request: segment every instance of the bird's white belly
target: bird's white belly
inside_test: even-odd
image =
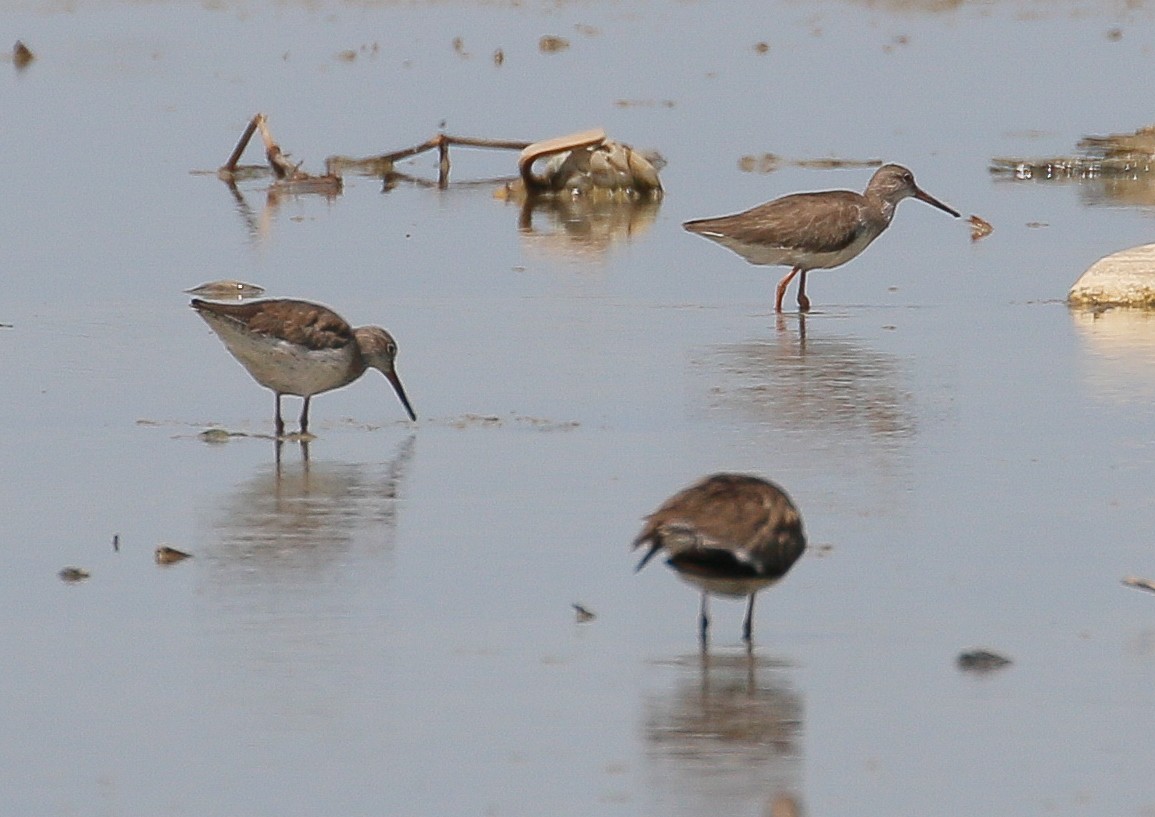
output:
[[[230,352],[260,385],[279,393],[303,396],[318,394],[344,385],[351,381],[349,349],[307,350],[303,347],[270,337],[243,332],[220,332],[221,336]]]
[[[722,579],[685,573],[678,571],[679,577],[686,582],[713,595],[732,597],[745,597],[776,583],[777,579],[761,578]]]
[[[818,269],[828,269],[840,266],[856,257],[879,235],[871,231],[863,231],[854,241],[840,250],[825,252],[739,241],[727,236],[707,232],[703,234],[745,258],[750,264],[759,265],[800,267],[807,270]]]

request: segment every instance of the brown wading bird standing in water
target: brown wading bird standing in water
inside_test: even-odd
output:
[[[394,367],[397,345],[390,333],[377,326],[352,327],[341,317],[325,306],[300,300],[272,299],[235,303],[224,303],[193,299],[190,304],[222,340],[230,352],[256,381],[276,394],[276,434],[279,439],[285,434],[281,410],[281,396],[286,394],[304,397],[300,421],[300,434],[307,434],[309,405],[312,396],[344,386],[356,380],[369,368],[380,370],[390,382],[411,420],[417,420]]]
[[[912,197],[936,207],[958,218],[960,213],[921,190],[916,184],[911,171],[897,164],[886,164],[875,172],[863,193],[839,190],[787,195],[734,215],[688,221],[683,226],[686,230],[709,238],[734,251],[754,265],[786,265],[792,268],[777,285],[775,311],[781,313],[783,297],[791,280],[800,274],[797,298],[800,312],[810,311],[810,302],[805,293],[807,271],[837,267],[856,257],[889,226],[899,200]]]
[[[700,632],[702,643],[706,644],[708,627],[707,594],[749,598],[743,629],[743,639],[750,643],[755,593],[781,579],[806,549],[801,516],[790,499],[777,485],[754,476],[721,473],[713,475],[671,497],[648,518],[632,547],[650,547],[635,569],[640,570],[658,551],[666,551],[668,564],[686,581],[701,589]]]

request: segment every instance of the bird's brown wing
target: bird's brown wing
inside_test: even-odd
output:
[[[774,497],[768,495],[767,484],[760,480],[736,475],[716,475],[672,498],[658,513],[664,513],[672,519],[679,517],[691,522],[704,539],[726,546],[740,548],[749,547],[763,532],[778,522],[778,503],[769,501],[781,495],[774,491]]]
[[[752,572],[762,575],[778,576],[784,574],[805,549],[805,543],[800,516],[787,496],[774,486],[758,478],[720,473],[674,495],[647,519],[645,526],[634,542],[635,548],[648,543],[650,548],[639,565],[639,570],[658,550],[665,549],[674,560],[706,559],[704,566],[719,568],[724,563],[742,562]],[[724,555],[710,552],[723,551]]]
[[[200,312],[208,312],[234,321],[246,330],[276,338],[312,349],[338,349],[355,342],[353,331],[348,323],[329,308],[308,302],[285,299],[278,299],[233,303],[211,302],[193,298],[192,306]]]
[[[689,231],[709,237],[722,236],[744,244],[809,252],[838,252],[853,243],[864,226],[862,215],[864,203],[862,196],[850,191],[826,191],[788,195],[734,215],[686,222],[683,226]]]

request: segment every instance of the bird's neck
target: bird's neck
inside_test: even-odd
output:
[[[884,225],[889,225],[893,218],[897,207],[897,202],[884,199],[879,199],[878,210],[880,217]]]
[[[361,353],[360,349],[357,349],[349,362],[348,369],[346,375],[348,383],[355,381],[369,368],[365,355]]]

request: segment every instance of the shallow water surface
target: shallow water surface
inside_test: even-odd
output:
[[[24,70],[0,62],[0,165],[9,203],[0,222],[2,410],[0,684],[2,814],[773,815],[799,813],[1149,814],[1155,807],[1149,723],[1155,703],[1155,600],[1119,579],[1155,575],[1151,321],[1136,313],[1069,313],[1065,291],[1097,257],[1150,240],[1151,211],[1075,184],[1007,183],[988,174],[990,157],[1068,154],[1081,136],[1141,128],[1155,22],[1144,4],[599,3],[140,4],[5,4],[0,27],[38,55]],[[591,127],[666,156],[664,201],[646,209],[521,208],[474,181],[512,172],[514,155],[455,151],[450,189],[436,190],[436,156],[406,162],[407,182],[348,175],[341,196],[272,197],[260,178],[230,190],[212,175],[258,110],[294,160],[319,173],[329,155],[367,156],[418,143],[438,131],[515,140],[545,138]],[[697,596],[658,561],[636,575],[628,546],[645,515],[676,490],[715,470],[754,471],[782,483],[803,511],[811,548],[782,583],[758,598],[753,651],[740,644],[742,604],[716,600],[710,651],[697,650]],[[378,373],[312,401],[310,444],[272,442],[273,396],[255,384],[189,308],[183,290],[222,277],[329,304],[355,324],[381,323],[399,339],[398,369],[420,419],[411,424]],[[811,315],[771,314],[776,269],[759,268],[681,229],[682,220],[738,211],[788,191],[865,186],[870,167],[818,170],[790,162],[828,158],[902,161],[930,194],[995,226],[991,236],[972,244],[967,224],[916,202],[902,203],[892,228],[850,265],[810,275]],[[969,648],[996,649],[1014,663],[988,675],[959,671],[955,656]],[[158,566],[152,551],[163,542],[194,557]],[[775,172],[751,172],[743,156],[783,156]],[[213,444],[198,436],[209,426],[244,433]],[[542,35],[565,36],[568,49],[542,52]],[[92,576],[67,584],[56,574],[72,564]],[[596,614],[579,624],[572,603]]]

